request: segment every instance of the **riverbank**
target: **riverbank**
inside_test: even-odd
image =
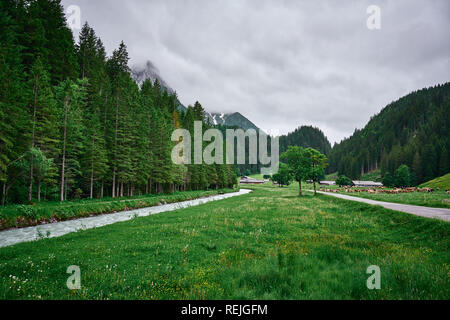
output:
[[[89,217],[129,210],[158,206],[166,204],[190,200],[238,191],[237,189],[217,189],[219,190],[197,191],[189,191],[177,192],[170,194],[156,194],[132,197],[93,199],[63,202],[47,202],[31,205],[13,205],[0,207],[0,231],[11,229],[42,225],[81,218]]]

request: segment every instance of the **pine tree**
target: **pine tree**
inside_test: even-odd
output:
[[[96,70],[97,50],[97,38],[93,29],[86,22],[83,26],[79,36],[79,42],[76,47],[77,53],[78,62],[80,69],[80,74],[82,78],[87,78],[92,79],[93,75]]]
[[[31,49],[45,50],[45,57],[42,56],[44,63],[48,63],[50,67],[51,77],[52,84],[56,85],[61,81],[68,79],[75,80],[78,75],[78,66],[75,51],[75,46],[72,32],[67,25],[64,9],[59,0],[41,0],[37,1],[29,1],[26,19],[37,21],[36,24],[41,26],[44,31],[45,37],[45,41],[37,47]]]
[[[119,126],[120,117],[125,108],[126,98],[123,89],[126,85],[129,74],[129,70],[128,63],[129,59],[127,49],[125,45],[122,41],[118,49],[114,51],[111,58],[107,62],[107,70],[111,84],[112,98],[113,109],[111,113],[112,116],[109,120],[111,129],[107,134],[108,149],[110,150],[110,167],[112,167],[112,198],[116,197],[118,194],[118,181],[117,181],[119,169],[118,167],[121,155],[119,155],[119,138],[124,138],[124,129]],[[122,167],[125,165],[123,162]]]
[[[142,164],[142,176],[145,181],[145,194],[151,193],[152,185],[152,179],[154,171],[154,156],[152,148],[153,144],[153,134],[152,136],[153,127],[152,120],[153,122],[154,102],[154,96],[153,87],[151,81],[148,79],[143,82],[140,93],[141,93],[142,115],[141,129],[142,135],[142,142],[144,146],[144,151],[143,156],[145,160]]]
[[[30,147],[38,149],[51,158],[57,157],[57,138],[58,134],[57,119],[57,114],[55,102],[48,74],[38,57],[33,65],[30,74],[29,86],[31,89],[31,94],[29,98],[31,120],[30,129],[31,127],[30,138]],[[33,169],[34,162],[31,158],[29,172],[29,191],[28,200],[30,203],[32,199],[33,183],[34,176]],[[37,197],[40,198],[40,193]]]
[[[79,80],[75,82],[71,80],[65,80],[59,84],[55,90],[60,111],[61,123],[60,135],[61,155],[61,167],[60,190],[60,201],[66,201],[69,184],[74,183],[74,178],[81,173],[79,159],[83,151],[84,139],[83,113],[82,112],[86,104],[86,90],[87,80]]]
[[[19,26],[12,17],[17,15],[20,7],[15,1],[10,0],[0,1],[0,180],[2,187],[1,193],[2,197],[1,204],[5,205],[7,194],[9,189],[22,174],[19,170],[14,169],[15,162],[22,157],[29,147],[29,140],[26,135],[26,129],[29,123],[29,115],[26,108],[26,97],[29,90],[26,85],[24,69],[21,63],[22,55],[22,48],[19,42]]]
[[[87,105],[84,120],[86,130],[84,134],[86,138],[87,143],[85,147],[85,152],[83,156],[82,171],[84,176],[89,180],[89,196],[93,199],[94,189],[94,182],[97,180],[103,180],[107,172],[108,167],[107,162],[108,162],[105,141],[105,133],[102,124],[102,112],[108,102],[107,98],[109,95],[109,83],[105,83],[106,73],[106,61],[104,48],[100,40],[96,36],[94,30],[86,23],[83,27],[80,33],[79,42],[77,46],[77,54],[81,76],[89,79],[87,87]]]
[[[153,155],[153,162],[152,164],[153,168],[152,172],[154,181],[157,185],[157,192],[162,192],[162,188],[163,184],[167,184],[173,182],[173,164],[171,158],[172,143],[171,138],[172,129],[171,120],[163,110],[153,109],[151,122],[152,126],[151,141],[151,148]]]

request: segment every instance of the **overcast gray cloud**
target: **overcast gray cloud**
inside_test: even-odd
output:
[[[159,69],[162,77],[175,89],[184,105],[191,104],[197,100],[210,112],[240,112],[260,127],[266,129],[276,129],[285,134],[301,125],[310,124],[320,127],[333,143],[353,133],[355,128],[362,128],[372,116],[389,103],[414,90],[450,81],[450,2],[446,0],[344,1],[312,1],[171,0],[62,0],[65,7],[74,4],[80,6],[83,21],[87,20],[101,38],[110,54],[123,39],[128,46],[132,65],[151,60]],[[370,30],[366,27],[367,7],[376,3],[381,9],[381,30]]]

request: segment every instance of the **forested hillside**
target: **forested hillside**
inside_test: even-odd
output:
[[[170,137],[174,129],[180,127],[192,129],[194,120],[202,120],[206,117],[199,102],[185,112],[179,110],[176,96],[162,89],[158,82],[144,81],[140,88],[130,75],[127,49],[123,41],[109,58],[101,40],[87,23],[83,27],[77,44],[74,43],[72,32],[66,25],[63,9],[59,1],[49,0],[30,0],[26,1],[2,0],[0,4],[0,180],[2,203],[21,203],[45,200],[65,200],[70,198],[119,196],[186,189],[196,189],[213,188],[233,185],[236,179],[234,167],[229,165],[174,165],[171,160],[171,151],[174,145]]]
[[[321,130],[317,128],[310,126],[301,126],[294,131],[286,135],[280,137],[280,154],[287,150],[288,146],[300,146],[306,148],[310,147],[315,149],[321,152],[326,155],[329,155],[331,150],[331,145],[327,138]]]
[[[330,155],[330,163],[329,172],[337,171],[352,178],[358,178],[366,172],[380,168],[383,175],[388,172],[392,174],[401,164],[405,164],[411,168],[416,185],[447,173],[450,169],[450,83],[441,85],[416,91],[390,104],[370,120],[364,129],[355,131],[353,135],[335,146]]]

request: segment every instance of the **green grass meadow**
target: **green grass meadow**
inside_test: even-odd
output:
[[[440,208],[450,208],[450,195],[443,191],[435,191],[430,193],[424,192],[401,193],[397,194],[387,194],[381,193],[377,194],[373,194],[365,192],[346,193],[345,191],[342,191],[341,194],[358,197],[365,198],[373,200],[406,204],[421,206]]]
[[[355,192],[349,193],[345,192],[345,188],[334,185],[332,186],[317,186],[318,190],[322,188],[322,192],[326,189],[340,189],[340,194],[356,197],[364,198],[373,200],[397,203],[438,208],[450,208],[450,195],[443,190],[430,192],[417,192],[392,194],[380,193],[376,194],[365,192]],[[312,190],[314,186],[311,184],[305,184],[305,188]],[[364,187],[356,188],[352,189],[362,189],[364,190],[369,189]]]
[[[96,229],[86,230],[56,238],[21,244],[0,249],[0,299],[450,299],[450,224],[439,220],[427,219],[378,207],[305,192],[303,197],[297,197],[297,186],[282,188],[266,185],[252,187],[253,193],[162,214],[138,218]],[[69,290],[65,284],[69,275],[66,271],[71,264],[81,268],[81,290]],[[366,271],[372,264],[381,268],[381,290],[369,290],[365,284],[369,275]]]

